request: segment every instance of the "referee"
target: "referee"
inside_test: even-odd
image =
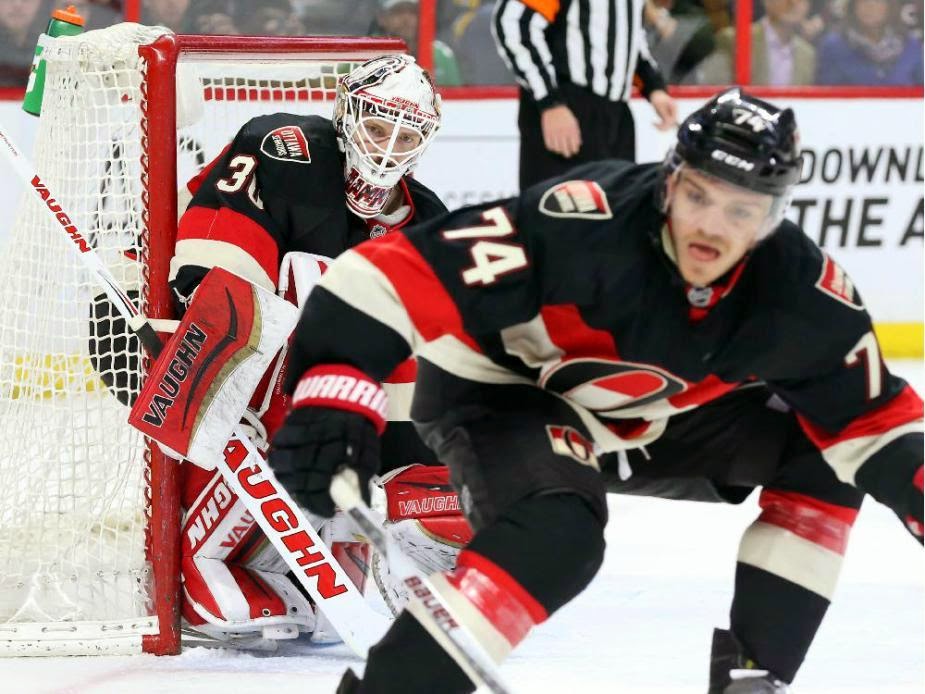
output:
[[[665,82],[649,52],[642,24],[644,0],[497,0],[492,27],[498,50],[521,86],[518,123],[521,135],[519,188],[562,174],[579,163],[606,158],[635,159],[635,132],[633,118],[627,102],[635,83],[654,108],[660,121],[655,125],[660,131],[676,126],[677,107],[665,90]]]

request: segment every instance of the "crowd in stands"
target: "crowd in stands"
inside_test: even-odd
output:
[[[854,85],[877,86],[921,85],[923,81],[923,0],[754,0],[751,33],[751,83],[766,85]],[[283,35],[360,35],[399,36],[417,54],[420,0],[141,0],[141,23],[164,25],[179,33]],[[735,0],[646,0],[644,19],[650,48],[670,84],[727,84],[735,82]],[[436,39],[432,45],[435,80],[445,86],[510,84],[514,81],[499,55],[490,29],[494,0],[437,0]],[[45,28],[52,8],[72,3],[86,19],[86,29],[102,28],[123,19],[123,0],[0,0],[0,86],[25,86],[37,36]]]

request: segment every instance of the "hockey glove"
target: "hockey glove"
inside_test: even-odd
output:
[[[326,517],[333,516],[335,508],[329,490],[333,475],[344,466],[355,470],[359,478],[362,496],[369,504],[369,480],[378,471],[380,463],[380,435],[385,428],[386,396],[380,385],[357,369],[346,365],[324,365],[312,368],[303,375],[293,393],[292,410],[273,439],[269,462],[279,480],[298,502],[314,513]]]

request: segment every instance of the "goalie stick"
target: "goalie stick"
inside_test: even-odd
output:
[[[316,604],[321,609],[347,645],[360,657],[366,658],[369,647],[378,641],[388,628],[389,620],[372,609],[302,512],[266,465],[250,439],[237,426],[230,440],[208,463],[216,465],[229,487],[238,496]],[[8,136],[0,123],[0,146],[15,171],[29,189],[40,198],[42,205],[90,272],[99,282],[113,305],[152,357],[157,357],[163,347],[161,341],[148,319],[139,312],[108,269],[42,180]]]
[[[353,469],[342,469],[332,480],[330,492],[335,503],[346,512],[360,532],[389,563],[392,568],[400,575],[411,596],[407,609],[478,687],[485,686],[494,694],[510,694],[510,690],[502,682],[495,662],[476,638],[453,614],[453,610],[426,575],[417,569],[398,547],[395,542],[380,525],[360,494],[358,477]]]

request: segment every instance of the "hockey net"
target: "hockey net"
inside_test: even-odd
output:
[[[178,652],[179,498],[175,466],[126,424],[127,406],[143,381],[146,362],[137,342],[111,314],[91,276],[32,196],[24,197],[0,257],[0,529],[0,655],[126,653],[145,651],[164,654]],[[43,49],[47,67],[43,108],[33,152],[35,168],[61,206],[150,318],[170,318],[172,309],[166,279],[175,236],[179,186],[217,155],[249,117],[281,111],[330,115],[337,77],[367,58],[403,50],[400,41],[357,38],[202,37],[174,35],[164,29],[123,24],[79,36],[50,40]]]

